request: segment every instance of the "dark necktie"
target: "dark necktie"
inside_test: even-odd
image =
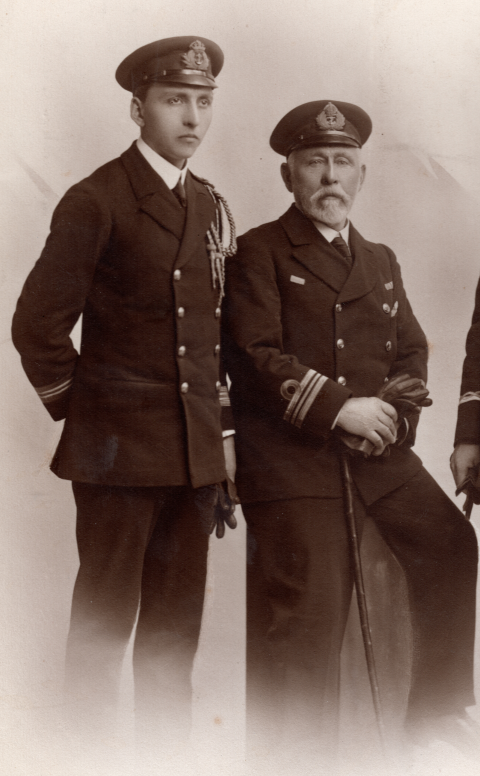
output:
[[[180,177],[177,183],[173,189],[172,188],[172,193],[175,195],[182,207],[186,208],[187,204],[186,192]]]
[[[342,256],[347,262],[349,267],[351,267],[353,262],[351,254],[349,248],[347,244],[344,240],[341,235],[336,236],[331,243],[331,244]]]

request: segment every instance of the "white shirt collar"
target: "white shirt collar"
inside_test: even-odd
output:
[[[325,238],[330,243],[340,234],[348,246],[349,236],[349,223],[348,219],[344,228],[338,232],[325,224],[321,222],[314,221],[313,223],[318,230]]]
[[[164,181],[171,191],[177,184],[179,177],[184,185],[185,179],[188,168],[188,161],[187,159],[182,170],[169,162],[163,157],[156,152],[140,137],[137,141],[137,148],[151,166]]]

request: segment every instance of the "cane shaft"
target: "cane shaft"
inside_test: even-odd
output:
[[[349,452],[346,450],[341,452],[341,460],[345,494],[345,508],[354,574],[354,580],[357,596],[362,635],[372,696],[382,749],[385,754],[385,731],[377,676],[367,608],[360,553],[360,548],[355,518],[353,496],[353,482],[350,469]]]

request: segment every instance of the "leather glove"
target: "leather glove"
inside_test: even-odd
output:
[[[412,378],[407,374],[400,374],[383,384],[377,394],[378,398],[391,404],[397,411],[399,419],[421,413],[422,407],[428,407],[432,405],[432,400],[428,398],[429,392],[425,385],[424,381],[419,378]]]
[[[420,414],[422,407],[430,407],[433,402],[428,397],[429,392],[421,378],[412,378],[405,372],[394,377],[383,384],[376,395],[380,399],[391,404],[396,409],[399,421]],[[368,458],[373,450],[373,445],[367,440],[352,434],[342,433],[341,437],[345,444],[353,451],[358,451],[363,453]],[[389,455],[391,449],[387,446],[380,457]]]
[[[234,484],[228,478],[226,481],[206,486],[196,489],[195,498],[195,504],[202,524],[207,534],[211,534],[216,527],[216,538],[222,538],[225,533],[225,524],[232,529],[236,528],[237,522],[234,515],[235,505],[238,501]]]

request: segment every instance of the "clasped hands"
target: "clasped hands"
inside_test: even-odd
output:
[[[428,397],[429,392],[421,378],[412,378],[407,374],[399,374],[382,385],[375,397],[362,397],[347,399],[338,416],[336,426],[348,433],[340,433],[340,438],[350,449],[360,451],[367,457],[371,454],[375,456],[382,455],[397,439],[397,433],[403,418],[411,417],[421,412],[422,407],[431,406],[432,402]]]

